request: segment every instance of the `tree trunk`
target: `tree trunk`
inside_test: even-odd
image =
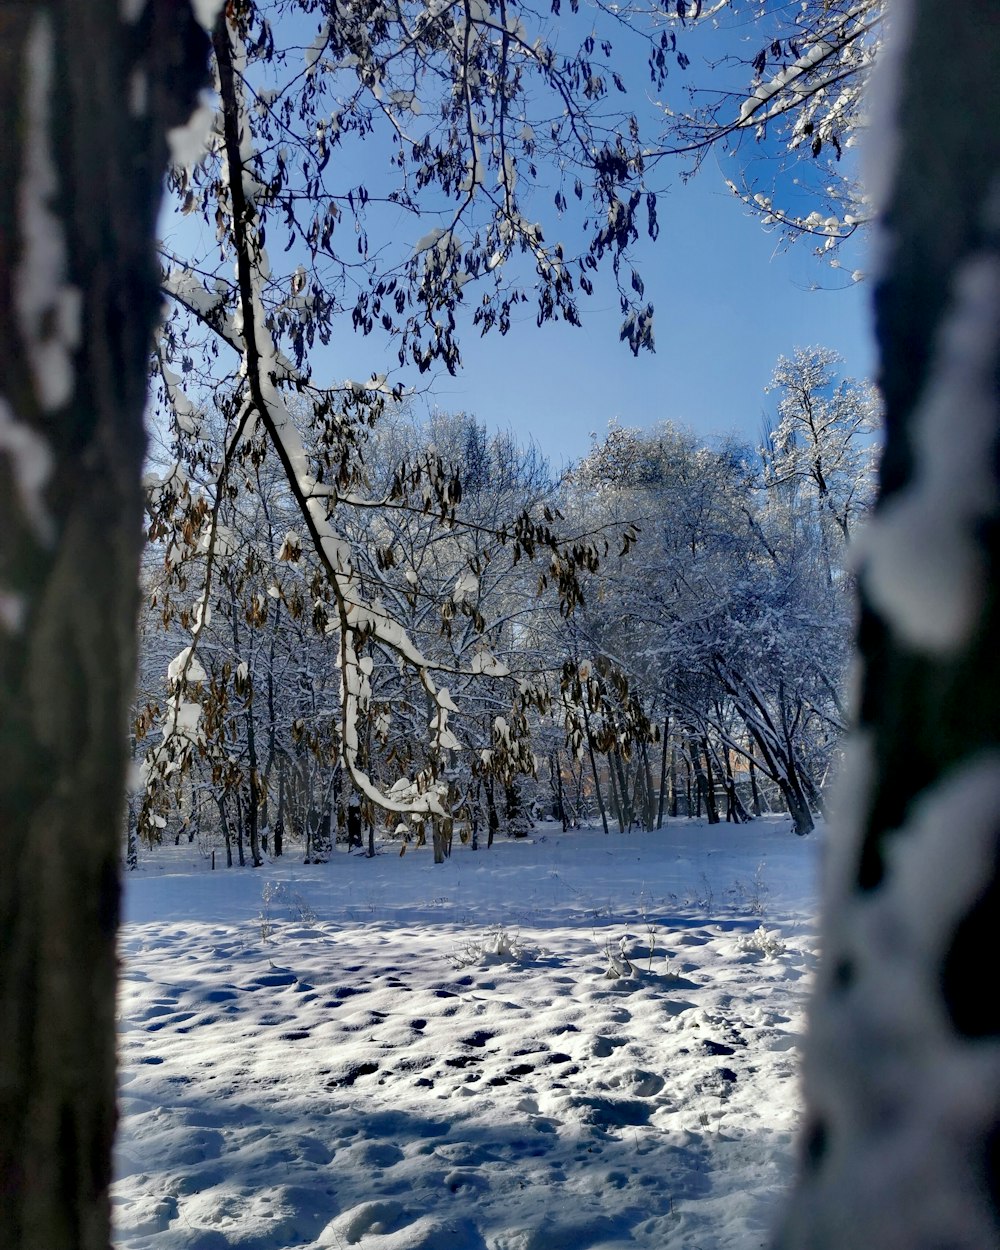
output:
[[[127,831],[126,866],[129,871],[135,871],[138,867],[138,847],[137,816],[133,803],[129,802],[127,808]]]
[[[242,790],[237,789],[234,793],[236,812],[236,843],[239,866],[243,868],[246,864],[244,840],[245,816]]]
[[[584,701],[582,707],[588,751],[590,760],[596,795],[602,823],[604,834],[608,836],[609,832],[607,816],[602,792],[590,724],[586,701]]]
[[[616,817],[620,833],[625,833],[625,817],[623,801],[619,791],[618,780],[615,767],[614,752],[610,751],[607,756],[608,764],[608,778],[611,801]]]
[[[801,787],[813,812],[821,817],[826,818],[826,804],[820,790],[814,782],[808,771],[799,759],[796,767]]]
[[[714,773],[709,745],[707,738],[702,738],[701,748],[705,767],[705,798],[708,821],[711,825],[720,822],[717,804]]]
[[[442,864],[446,858],[450,857],[451,849],[452,822],[450,818],[432,817],[432,838],[433,860],[435,864]]]
[[[278,769],[279,775],[278,811],[274,828],[273,853],[275,858],[280,858],[283,853],[285,803],[285,772],[286,762],[283,754],[279,759]]]
[[[777,783],[788,812],[792,820],[794,832],[799,836],[805,836],[814,830],[815,824],[810,807],[801,790],[785,779],[779,778]]]
[[[152,241],[166,160],[165,130],[183,121],[205,66],[205,42],[186,5],[152,0],[142,8],[139,31],[126,27],[119,0],[0,0],[0,603],[0,1103],[0,1244],[7,1250],[106,1250],[110,1238],[108,1188],[114,1122],[114,1009],[119,850],[127,756],[127,715],[134,677],[138,566],[142,539],[141,476],[147,357],[159,305]],[[127,109],[136,77],[146,86],[146,110]]]
[[[746,823],[750,820],[750,816],[740,798],[737,790],[729,751],[724,746],[724,763],[725,785],[727,804],[726,821],[733,823]]]
[[[785,744],[785,766],[786,784],[783,788],[783,794],[793,819],[796,834],[803,836],[812,831],[815,826],[813,815],[814,807],[810,804],[808,796],[808,781],[804,769],[800,766],[794,746],[792,733],[789,726],[783,683],[779,683],[779,700],[781,715],[782,734]]]
[[[260,782],[258,770],[254,716],[254,695],[252,680],[248,679],[244,715],[246,727],[249,781],[245,823],[248,836],[252,867],[263,866],[260,851],[259,826]],[[241,655],[238,602],[235,592],[231,590],[231,619],[235,656]],[[243,822],[241,818],[239,826],[241,832],[239,840],[240,864],[244,866],[242,835]]]
[[[218,807],[221,827],[223,832],[227,863],[228,868],[233,868],[232,842],[230,826],[226,809],[224,794],[220,791],[216,795],[216,802]]]
[[[259,818],[259,805],[261,790],[260,778],[257,768],[256,753],[253,745],[254,737],[252,713],[248,711],[247,716],[248,722],[249,756],[250,772],[248,792],[247,813],[248,836],[251,856],[251,865],[256,868],[262,866],[263,862],[260,851]]]
[[[555,801],[555,815],[561,822],[563,831],[567,831],[568,825],[565,809],[561,771],[559,762],[558,751],[550,753],[550,769]]]
[[[752,735],[749,740],[749,750],[751,757],[748,762],[748,768],[752,799],[752,808],[753,814],[759,818],[762,814],[762,806],[758,787],[756,766],[752,757],[754,748]]]
[[[668,777],[668,751],[672,762],[673,757],[669,742],[669,715],[664,718],[663,735],[663,743],[661,756],[660,779],[656,819],[656,829],[662,829],[663,824],[667,777]],[[675,810],[671,815],[676,815]]]
[[[355,799],[348,804],[346,816],[346,836],[348,851],[363,848],[364,842],[362,830],[362,815],[359,802]]]
[[[333,850],[333,810],[332,799],[326,798],[318,814],[318,819],[313,832],[313,845],[312,862],[319,863],[328,862]]]
[[[632,824],[632,809],[629,797],[629,791],[620,753],[616,749],[609,752],[609,762],[617,784],[617,793],[619,805],[619,823],[622,832]]]
[[[492,777],[486,777],[484,785],[487,801],[488,831],[487,849],[491,848],[496,834],[499,828],[499,818],[495,800],[495,789]]]
[[[689,748],[694,769],[698,798],[698,813],[700,817],[701,803],[704,802],[708,824],[719,824],[719,816],[715,799],[714,784],[707,740],[703,738],[700,743],[693,738],[690,741]]]
[[[669,777],[670,799],[669,813],[673,818],[677,818],[679,813],[679,794],[677,780],[676,745],[671,745],[670,772]]]
[[[514,778],[504,789],[505,799],[505,814],[508,824],[508,835],[517,838],[527,837],[528,825],[518,779]]]
[[[970,0],[950,10],[944,56],[939,4],[920,0],[897,8],[903,42],[897,130],[884,120],[893,137],[897,179],[886,210],[888,271],[876,287],[876,316],[886,414],[886,441],[879,502],[865,538],[860,585],[861,701],[847,772],[851,784],[833,824],[825,890],[822,949],[803,1070],[807,1113],[800,1178],[778,1243],[783,1250],[828,1250],[854,1245],[893,1250],[977,1250],[1000,1245],[1000,1004],[982,976],[1000,937],[1000,724],[996,712],[1000,678],[1000,386],[1000,126],[1000,26],[993,0]]]
[[[656,827],[657,802],[647,744],[643,739],[640,743],[640,751],[645,804],[644,827],[646,831],[651,831]]]
[[[304,863],[308,864],[312,863],[313,849],[313,812],[311,800],[307,798],[307,794],[300,768],[296,779],[300,784],[301,808],[303,816],[303,827],[305,835],[305,846]]]

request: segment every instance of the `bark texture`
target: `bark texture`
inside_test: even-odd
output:
[[[785,1250],[877,1247],[881,1250],[982,1250],[1000,1245],[1000,1008],[990,983],[1000,932],[1000,594],[1000,10],[993,0],[968,0],[945,13],[931,0],[896,5],[902,55],[897,93],[898,147],[895,181],[885,212],[885,273],[876,290],[876,315],[888,430],[879,504],[865,547],[860,635],[862,694],[850,765],[826,867],[823,950],[805,1062],[806,1122],[800,1179],[778,1244]]]
[[[0,1194],[0,1245],[7,1250],[104,1250],[110,1240],[108,1189],[115,1116],[115,939],[119,908],[118,872],[127,748],[126,721],[134,670],[147,356],[158,305],[153,232],[167,157],[165,130],[185,121],[205,69],[207,43],[184,0],[125,5],[116,0],[0,0],[0,720]],[[141,10],[133,23],[122,18],[129,9]]]

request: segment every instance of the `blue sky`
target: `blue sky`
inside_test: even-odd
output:
[[[778,357],[815,343],[841,352],[848,376],[871,376],[874,368],[869,306],[871,283],[856,283],[814,256],[807,241],[784,250],[725,188],[722,176],[711,160],[693,181],[676,185],[659,210],[661,233],[657,243],[644,249],[643,277],[656,311],[656,352],[635,357],[618,339],[619,310],[613,297],[582,302],[583,328],[549,324],[539,331],[530,310],[505,338],[464,338],[464,368],[460,377],[439,377],[428,400],[447,410],[466,409],[491,427],[510,428],[522,439],[532,438],[555,467],[587,452],[591,432],[601,433],[613,417],[625,425],[646,426],[666,418],[709,438],[730,433],[756,441],[763,411],[771,402],[764,392]]]
[[[311,362],[317,381],[362,378],[388,370],[391,381],[419,387],[416,410],[467,411],[491,428],[511,429],[521,441],[533,440],[556,470],[584,454],[612,419],[638,427],[669,419],[710,440],[730,433],[756,443],[764,411],[774,402],[763,392],[779,356],[812,344],[841,352],[848,376],[870,376],[874,371],[869,312],[870,283],[851,283],[850,270],[866,267],[854,245],[839,271],[814,256],[808,241],[786,248],[730,192],[713,154],[697,177],[683,183],[684,163],[667,158],[651,174],[651,186],[668,192],[658,201],[659,239],[641,241],[636,250],[647,298],[656,308],[656,353],[635,357],[619,340],[620,310],[609,278],[597,279],[595,297],[579,299],[583,328],[553,323],[538,329],[530,302],[504,339],[495,332],[483,339],[469,326],[461,337],[465,368],[454,378],[443,372],[428,377],[394,369],[396,348],[377,335],[361,339],[343,318],[330,347],[313,351]],[[389,147],[371,138],[352,151],[338,148],[334,164],[344,185],[379,182]],[[432,212],[418,219],[387,206],[373,212],[373,245],[408,248],[436,219]],[[649,77],[642,45],[617,44],[615,60],[627,77],[629,106],[655,122],[657,108],[648,95]],[[525,210],[544,222],[546,239],[565,238],[569,255],[580,245],[569,220],[558,222],[550,200],[558,180],[542,172],[538,196]],[[213,251],[210,235],[197,242],[198,218],[181,218],[168,210],[162,224],[168,241],[191,256]],[[705,33],[705,55],[727,49],[751,54],[763,35],[753,24],[735,23],[730,30]],[[684,84],[717,82],[698,55],[688,73],[668,78],[666,95],[676,103]],[[301,29],[302,44],[310,42],[314,26]],[[294,267],[292,254],[279,263]]]
[[[615,417],[626,425],[646,426],[666,418],[709,438],[730,434],[757,442],[763,413],[774,401],[763,393],[779,356],[813,344],[833,348],[844,357],[847,376],[873,376],[875,367],[870,314],[871,283],[850,281],[851,270],[866,268],[863,244],[845,244],[841,271],[815,256],[808,240],[787,248],[731,195],[715,154],[709,154],[699,175],[684,183],[681,176],[691,162],[669,157],[657,165],[650,184],[669,193],[658,204],[660,235],[655,244],[644,241],[636,248],[647,295],[656,308],[656,353],[635,358],[619,338],[620,315],[615,294],[606,280],[604,298],[580,299],[583,328],[551,323],[538,330],[530,304],[505,339],[466,332],[462,340],[464,368],[459,377],[438,376],[424,404],[473,413],[491,428],[510,428],[521,440],[533,439],[555,468],[586,453],[592,432],[601,434]],[[765,40],[764,27],[743,18],[741,9],[723,12],[721,29],[685,29],[679,38],[693,58],[689,71],[671,71],[662,95],[674,107],[686,107],[686,86],[742,89],[749,74],[744,68],[707,68],[726,50],[746,60]],[[628,104],[656,131],[657,108],[650,98],[645,46],[616,32],[614,58],[628,85]],[[756,172],[767,183],[778,167],[766,163],[767,148],[746,135],[739,156],[722,156],[732,177],[745,160],[758,161]],[[547,200],[531,210],[541,213],[547,239],[564,236]],[[797,209],[790,173],[773,188],[778,202]],[[584,7],[578,21],[595,20]]]

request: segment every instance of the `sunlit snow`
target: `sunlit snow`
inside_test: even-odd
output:
[[[433,866],[429,849],[364,857],[338,852],[330,864],[306,866],[287,857],[258,871],[210,871],[195,842],[149,853],[127,883],[120,1013],[122,1113],[114,1197],[118,1250],[324,1247],[369,1250],[754,1250],[763,1244],[792,1165],[798,1103],[797,1054],[815,946],[813,875],[818,838],[794,838],[783,820],[736,827],[675,820],[660,832],[606,836],[543,822],[529,841],[501,841],[477,853],[458,843],[445,865]]]

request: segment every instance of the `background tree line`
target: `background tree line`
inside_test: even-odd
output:
[[[538,454],[458,413],[417,424],[399,406],[386,411],[358,445],[369,506],[353,510],[342,527],[367,599],[380,602],[439,673],[450,673],[447,702],[432,701],[390,649],[371,639],[360,662],[370,693],[354,722],[362,763],[381,794],[399,794],[400,779],[439,770],[447,791],[444,811],[400,816],[359,789],[343,762],[341,650],[319,566],[295,531],[295,503],[261,464],[247,464],[218,507],[209,493],[200,507],[215,512],[215,590],[209,602],[182,608],[180,591],[205,582],[206,543],[195,544],[178,564],[161,536],[166,506],[184,507],[212,482],[152,473],[141,696],[134,721],[135,752],[148,785],[145,804],[132,802],[128,856],[135,864],[138,838],[195,837],[241,865],[290,850],[323,860],[336,839],[373,850],[374,835],[432,841],[442,859],[456,837],[487,846],[498,831],[522,834],[535,815],[652,828],[677,814],[741,821],[769,809],[788,812],[798,833],[812,829],[845,725],[843,686],[853,619],[847,543],[873,496],[877,401],[868,385],[837,378],[837,359],[819,348],[780,361],[773,377],[777,406],[762,449],[727,443],[713,449],[668,424],[642,431],[613,424],[584,460],[556,483]],[[562,550],[610,536],[611,545],[582,574],[573,611],[550,581],[552,559],[511,538],[522,518],[559,529]],[[443,514],[423,495],[392,494],[408,464],[429,464],[453,486],[450,506]],[[186,662],[185,689],[195,711],[170,752],[163,752],[163,709]],[[440,766],[428,733],[446,713]],[[198,658],[191,663],[186,644],[199,626]]]

